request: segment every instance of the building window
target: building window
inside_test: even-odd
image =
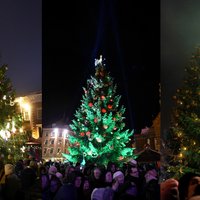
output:
[[[53,130],[51,133],[51,137],[55,137],[55,132]]]
[[[45,132],[45,137],[48,137],[48,131]]]
[[[37,132],[40,138],[41,136],[42,138],[42,127],[38,126],[37,127]]]
[[[42,118],[42,110],[43,109],[39,108],[37,110],[37,119],[41,120]]]
[[[62,137],[62,131],[59,132],[59,137]]]
[[[50,150],[50,154],[53,154],[53,150],[55,149],[51,148]]]
[[[54,139],[51,139],[51,145],[55,144],[54,143]]]
[[[29,112],[28,111],[24,111],[23,116],[25,121],[30,121]]]
[[[59,147],[57,150],[57,153],[60,153],[61,151],[61,149]]]
[[[58,141],[58,145],[61,145],[62,144],[62,140],[60,138]]]
[[[43,154],[46,155],[47,151],[47,148],[44,148],[44,150]]]
[[[48,140],[45,140],[44,144],[47,145],[48,145]]]

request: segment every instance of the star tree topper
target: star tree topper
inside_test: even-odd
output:
[[[95,59],[95,66],[97,67],[99,65],[103,65],[103,62],[105,59],[103,61],[102,56],[101,54],[99,59]]]

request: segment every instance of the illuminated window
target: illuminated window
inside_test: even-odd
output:
[[[55,137],[55,132],[52,131],[51,133],[51,137]]]
[[[29,112],[28,111],[24,111],[23,116],[25,121],[30,121]]]
[[[59,147],[57,150],[57,153],[60,153],[61,151],[61,149]]]
[[[61,145],[62,144],[62,140],[60,138],[58,141],[58,145]]]

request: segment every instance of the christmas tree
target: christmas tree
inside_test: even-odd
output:
[[[69,136],[69,141],[70,145],[68,149],[70,153],[62,155],[70,162],[75,163],[80,162],[83,166],[86,161],[90,161],[97,164],[107,164],[109,160],[118,163],[125,160],[129,158],[135,158],[133,154],[134,148],[129,147],[130,139],[133,135],[133,131],[125,130],[124,116],[125,110],[124,105],[120,106],[120,102],[121,96],[116,94],[117,87],[109,73],[106,70],[105,65],[103,61],[101,56],[100,59],[96,59],[95,62],[96,69],[95,76],[91,76],[91,78],[87,80],[87,88],[83,87],[84,93],[82,97],[81,104],[75,113],[75,119],[73,119],[71,124],[69,125],[72,130],[74,134]]]
[[[200,48],[198,47],[196,51],[192,56],[191,59],[185,69],[186,74],[184,78],[184,82],[182,87],[175,92],[177,93],[173,97],[175,104],[172,114],[171,123],[168,140],[167,147],[169,147],[170,151],[169,161],[170,165],[168,171],[177,176],[189,171],[194,172],[200,172],[200,118]]]
[[[15,160],[21,158],[22,153],[21,148],[25,144],[27,137],[25,133],[23,133],[22,126],[22,118],[21,114],[16,110],[18,110],[17,105],[15,102],[15,91],[10,80],[7,76],[6,73],[8,69],[8,65],[4,65],[0,67],[0,154],[5,157],[6,160],[7,156],[12,154],[12,158]]]

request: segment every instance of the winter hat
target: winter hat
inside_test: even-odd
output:
[[[56,172],[56,177],[60,179],[64,178],[63,177],[63,176],[60,172]]]
[[[120,171],[116,171],[113,175],[113,179],[114,179],[119,176],[121,175],[125,175]]]
[[[48,169],[48,173],[52,175],[56,175],[57,171],[57,168],[54,166],[50,166],[49,171]]]
[[[11,164],[6,164],[4,168],[5,168],[5,175],[8,175],[14,173],[14,166]]]
[[[133,166],[137,166],[137,161],[133,159],[132,159],[127,163]]]
[[[107,187],[108,188],[95,188],[92,192],[91,196],[91,200],[107,200],[111,198],[109,197],[112,197],[114,193],[114,192],[111,188]]]

